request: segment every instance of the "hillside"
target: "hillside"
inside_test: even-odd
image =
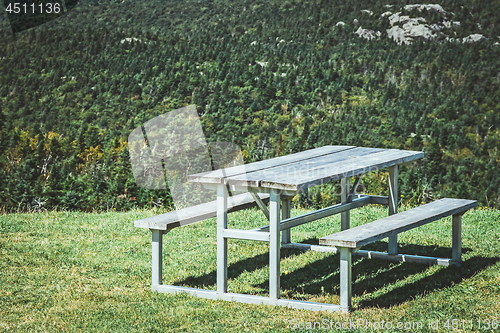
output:
[[[88,1],[82,1],[66,14],[43,25],[12,35],[5,19],[1,21],[0,60],[0,206],[7,210],[37,206],[87,210],[152,206],[161,198],[164,204],[170,204],[168,191],[146,190],[137,187],[131,171],[126,140],[132,130],[153,117],[188,104],[196,104],[207,140],[237,142],[241,147],[246,163],[329,144],[423,150],[427,156],[415,167],[402,170],[400,191],[406,202],[429,201],[442,196],[476,199],[486,206],[500,206],[500,22],[500,1],[464,1],[435,2],[430,6],[410,6],[422,2],[310,1]],[[366,177],[363,184],[368,192],[378,193],[385,188],[383,172]],[[323,195],[312,195],[312,205],[325,205],[337,200],[330,187],[322,187]]]

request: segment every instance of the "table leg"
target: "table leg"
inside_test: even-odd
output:
[[[276,300],[280,298],[280,232],[279,228],[280,220],[280,194],[277,189],[272,189],[270,195],[270,240],[269,245],[270,249],[269,251],[270,255],[269,272],[269,298],[272,300]]]
[[[389,215],[398,214],[398,166],[396,165],[389,168],[389,197],[388,195],[389,203]],[[388,255],[395,255],[398,253],[397,234],[390,236],[388,242],[389,242],[388,251]]]
[[[350,177],[346,177],[341,179],[341,203],[346,203],[350,192]],[[341,231],[346,230],[350,228],[350,211],[346,211],[341,213]]]
[[[151,229],[152,233],[152,290],[157,290],[158,286],[162,284],[162,250],[163,230]]]
[[[227,227],[227,199],[228,195],[226,186],[222,184],[217,186],[217,293],[222,294],[227,292],[227,238],[224,237],[224,231]]]
[[[283,199],[282,202],[282,206],[281,211],[282,209],[282,215],[281,220],[283,220],[287,219],[291,217],[291,200],[289,199]],[[291,229],[287,229],[282,231],[282,243],[291,243]]]
[[[461,255],[461,224],[462,216],[458,214],[454,215],[452,215],[452,262],[457,266],[461,266],[462,262]]]

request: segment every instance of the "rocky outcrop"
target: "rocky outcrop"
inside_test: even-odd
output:
[[[374,39],[377,37],[381,36],[381,32],[368,29],[364,29],[360,27],[359,27],[355,34],[357,34],[361,37],[369,40]]]
[[[403,8],[405,8],[405,10],[410,11],[416,9],[417,9],[421,12],[424,8],[425,9],[429,11],[435,11],[441,14],[446,14],[446,12],[440,5],[436,4],[431,4],[425,5],[419,4],[415,4],[413,5],[407,5]]]
[[[462,39],[463,43],[472,43],[487,40],[487,38],[481,34],[473,34],[468,36]]]
[[[445,11],[441,5],[435,4],[413,4],[405,6],[398,11],[392,11],[393,5],[384,5],[392,10],[384,12],[380,15],[380,19],[389,21],[391,28],[386,30],[387,36],[395,41],[398,45],[409,44],[414,40],[418,40],[429,41],[441,37],[440,39],[447,41],[459,41],[465,43],[472,43],[482,41],[488,39],[480,34],[473,34],[464,38],[452,38],[446,35],[447,29],[451,29],[460,27],[460,22],[453,21],[449,18],[455,14]],[[425,10],[439,13],[441,18],[436,22],[427,22],[425,18],[421,17],[415,17],[409,16],[415,11],[421,12]],[[366,39],[371,40],[381,35],[379,32],[359,27],[355,33],[359,36]],[[364,14],[368,14],[372,16],[374,12],[367,10],[360,10]],[[402,15],[403,9],[407,15]],[[337,27],[342,22],[338,22]],[[354,23],[358,22],[355,18]]]
[[[392,15],[388,18],[389,20],[390,25],[392,26],[397,23],[405,24],[409,23],[413,25],[416,25],[426,21],[424,18],[420,17],[415,18],[411,18],[408,16],[400,16],[401,12],[399,12]]]
[[[427,21],[421,17],[411,18],[408,16],[400,16],[401,12],[398,12],[388,17],[389,22],[392,28],[387,30],[388,37],[396,41],[399,45],[403,44],[409,44],[414,39],[421,38],[419,39],[427,40],[435,38],[436,36],[433,31],[430,27],[426,25],[420,23]],[[388,11],[382,15],[387,16]]]

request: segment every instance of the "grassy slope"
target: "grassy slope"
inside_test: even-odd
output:
[[[497,72],[500,49],[492,44],[500,34],[493,6],[486,11],[465,1],[443,4],[462,23],[457,29],[457,39],[479,31],[491,37],[488,42],[473,45],[428,43],[414,46],[397,46],[385,37],[369,43],[355,35],[354,18],[359,19],[359,27],[383,30],[390,27],[388,21],[361,15],[359,9],[387,10],[383,3],[365,4],[362,0],[343,6],[338,2],[296,1],[294,5],[279,2],[249,1],[101,1],[99,6],[91,6],[83,0],[81,5],[60,19],[37,29],[38,35],[20,34],[17,41],[0,38],[0,56],[4,70],[0,77],[0,122],[4,119],[4,131],[0,131],[0,178],[3,169],[8,184],[0,187],[0,204],[9,209],[34,205],[37,197],[48,206],[81,209],[132,206],[148,207],[150,196],[125,185],[127,178],[133,182],[127,155],[117,156],[131,130],[136,126],[184,103],[196,103],[200,113],[207,141],[236,141],[251,161],[328,144],[342,144],[403,149],[425,150],[426,158],[413,183],[407,182],[402,171],[403,194],[418,196],[414,188],[429,197],[450,196],[473,198],[491,206],[500,204],[499,187],[500,104]],[[47,134],[51,129],[60,135],[55,143],[64,147],[60,152],[33,152],[35,144],[30,141],[37,131]],[[148,33],[156,36],[158,46],[149,56],[142,48],[119,43],[125,37],[147,38]],[[116,199],[127,187],[138,202],[123,204]],[[290,89],[275,79],[274,73],[290,71]],[[14,93],[16,82],[25,89],[30,103],[22,109],[21,93]],[[150,61],[161,64],[151,76],[141,78],[142,70],[151,67]],[[313,7],[324,9],[317,22],[309,18],[308,10]],[[254,87],[259,70],[268,78],[262,88]],[[89,152],[97,146],[101,148],[102,158],[88,159]],[[266,60],[272,61],[266,70],[248,64]],[[221,49],[215,39],[226,35],[227,49]],[[277,36],[288,42],[282,50],[275,43]],[[111,184],[103,184],[102,178],[122,177]],[[397,78],[397,89],[387,89],[392,77]],[[184,64],[187,72],[174,79],[180,71],[177,63]],[[134,91],[140,83],[144,87],[141,99]],[[59,78],[72,75],[79,78],[70,83]],[[89,33],[92,37],[78,37],[77,28]],[[194,90],[207,90],[196,94],[200,100],[191,100]],[[203,76],[193,69],[197,62],[202,68]],[[193,79],[192,83],[177,91],[177,86]],[[307,112],[312,116],[298,118],[298,112]],[[346,22],[346,29],[335,26],[341,20]],[[19,129],[30,127],[30,137]],[[298,66],[296,71],[278,63]],[[99,163],[101,174],[92,171]],[[222,88],[225,77],[230,87]],[[148,95],[158,88],[155,98]],[[87,124],[97,126],[85,131]],[[258,40],[255,49],[248,46]],[[262,33],[255,29],[263,24]],[[234,75],[218,75],[225,71]]]
[[[427,331],[429,320],[462,319],[473,321],[499,318],[500,308],[500,210],[474,210],[464,215],[463,226],[464,265],[460,268],[396,263],[366,259],[356,260],[354,266],[353,302],[357,311],[350,315],[313,312],[200,299],[184,295],[168,295],[150,291],[150,231],[133,228],[133,220],[158,214],[158,211],[132,211],[125,213],[90,214],[70,212],[51,212],[39,214],[16,214],[0,215],[0,329],[4,331],[200,331],[288,331],[291,319],[299,321],[319,321],[326,319],[335,322],[360,319],[374,322],[383,320],[392,322],[421,321]],[[214,219],[174,230],[164,237],[164,283],[215,289],[215,223]],[[338,255],[283,250],[281,264],[283,297],[323,302],[338,302]],[[265,295],[268,289],[268,254],[265,242],[229,241],[229,291]],[[451,255],[451,222],[449,218],[400,235],[401,252],[447,257]],[[317,243],[317,238],[339,229],[339,216],[295,228],[291,240]],[[263,215],[255,209],[231,215],[232,227],[248,229],[265,224]],[[385,216],[386,210],[373,206],[356,210],[351,214],[353,226]],[[384,250],[386,243],[380,242],[365,248]],[[301,214],[303,210],[292,210],[293,215]]]
[[[357,37],[354,19],[359,19],[359,27],[382,30],[390,27],[388,21],[373,18],[387,10],[383,3],[324,1],[269,2],[258,0],[220,1],[100,1],[97,7],[82,0],[82,4],[60,19],[37,28],[38,35],[20,34],[16,41],[0,38],[0,69],[0,122],[5,130],[0,132],[0,179],[4,170],[7,185],[0,186],[0,204],[8,209],[33,206],[38,198],[51,208],[56,206],[74,209],[149,207],[151,196],[132,188],[133,178],[123,144],[133,127],[185,103],[196,103],[208,141],[236,141],[248,157],[248,162],[328,144],[342,144],[426,151],[426,161],[401,193],[417,197],[422,192],[430,200],[441,196],[452,196],[477,199],[490,206],[499,205],[500,117],[499,81],[497,72],[500,49],[494,43],[500,33],[493,5],[478,6],[464,0],[443,4],[447,11],[453,11],[461,25],[453,31],[458,39],[479,31],[490,37],[488,42],[471,45],[428,43],[411,46],[399,46],[385,37],[369,42]],[[34,151],[35,144],[30,141],[39,129],[45,136],[50,129],[60,135],[53,145],[64,147],[58,152]],[[149,32],[158,45],[148,55],[142,48],[120,43],[124,37],[147,38]],[[138,202],[124,204],[116,198],[128,191]],[[21,89],[14,89],[18,80],[31,103],[22,109]],[[308,12],[312,7],[324,10],[316,22]],[[279,72],[290,78],[289,86],[274,78]],[[141,72],[155,64],[159,66],[150,77]],[[256,61],[271,61],[267,70],[254,65]],[[374,9],[376,16],[361,15],[359,9]],[[267,77],[261,88],[256,82],[258,75]],[[311,117],[297,118],[299,112],[309,112]],[[64,81],[61,77],[73,75],[79,79]],[[389,89],[393,77],[398,89]],[[338,21],[346,22],[345,28],[336,27]],[[224,48],[215,39],[223,36]],[[193,68],[199,63],[203,75]],[[288,43],[275,43],[278,36]],[[20,130],[30,126],[29,135]],[[84,29],[80,38],[75,29]],[[87,124],[97,126],[85,131]],[[407,2],[400,0],[397,9]],[[88,158],[93,150],[96,158]]]

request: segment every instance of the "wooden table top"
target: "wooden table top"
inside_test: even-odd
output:
[[[371,148],[350,146],[324,146],[319,148],[248,164],[188,176],[188,181],[212,184],[221,184],[262,188],[269,188],[294,191],[303,190],[313,186],[347,177],[353,176],[412,161],[424,157],[424,152],[392,149]]]

